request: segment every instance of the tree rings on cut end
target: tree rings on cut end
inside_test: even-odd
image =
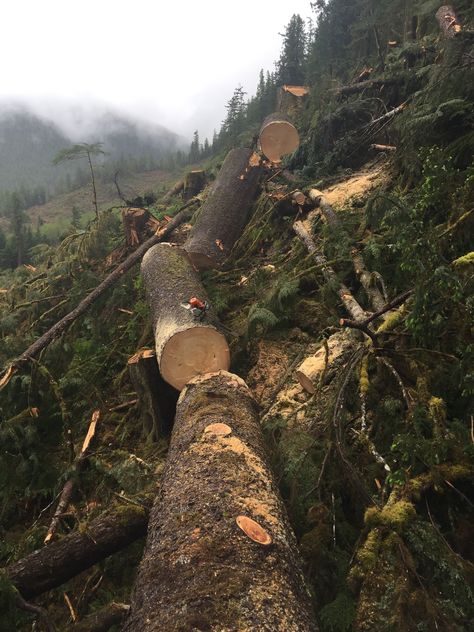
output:
[[[222,369],[228,371],[230,364],[230,352],[225,337],[212,327],[199,326],[186,329],[171,336],[163,348],[160,359],[160,369],[163,379],[175,388],[181,391],[188,382],[197,375],[218,371]]]
[[[272,543],[272,539],[268,532],[255,521],[247,516],[240,515],[236,518],[236,522],[240,529],[252,540],[262,545],[267,546]]]
[[[280,162],[283,156],[293,153],[299,146],[300,141],[298,132],[291,122],[284,120],[273,120],[266,124],[261,131],[259,139],[261,149],[265,156],[273,162]]]
[[[205,426],[204,432],[208,434],[212,434],[220,436],[226,436],[232,433],[232,428],[224,423],[216,423]]]

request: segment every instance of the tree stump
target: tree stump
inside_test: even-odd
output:
[[[200,193],[204,188],[206,184],[206,172],[203,170],[193,170],[188,173],[185,178],[183,192],[183,200],[187,201],[191,199]]]
[[[445,39],[451,39],[457,36],[462,30],[462,28],[459,22],[452,6],[448,5],[442,5],[436,13],[436,18],[441,29]]]
[[[247,221],[250,208],[257,192],[261,169],[251,149],[243,148],[230,150],[226,157],[216,180],[213,184],[190,236],[184,246],[193,264],[200,270],[215,268],[222,264],[229,254],[235,242],[241,234]]]
[[[309,92],[309,88],[305,86],[282,85],[279,89],[277,97],[277,111],[288,116],[294,116],[302,109],[305,98]]]
[[[151,216],[148,210],[141,208],[127,208],[122,210],[122,217],[127,247],[134,247],[143,242],[150,226],[150,220],[153,220],[153,223],[156,224],[155,229],[158,225],[158,222]]]
[[[268,464],[255,403],[245,383],[236,376],[222,371],[217,374],[202,376],[190,382],[180,396],[167,464],[150,519],[146,549],[141,563],[132,597],[130,613],[124,627],[124,631],[171,632],[189,630],[310,632],[317,630],[303,576],[295,539]]]
[[[295,127],[291,122],[288,116],[283,113],[278,112],[269,115],[264,121],[259,133],[259,142],[261,150],[266,157],[272,162],[277,163],[281,162],[283,156],[293,153],[299,146],[300,142],[298,132]]]
[[[206,293],[186,253],[180,248],[164,243],[151,248],[144,256],[141,269],[152,313],[155,338],[156,355],[161,375],[165,381],[178,390],[182,389],[189,380],[200,374],[230,368],[230,353],[225,337],[217,328],[218,322],[211,309],[196,314],[196,310],[190,309],[189,299],[195,298],[204,303],[209,302]]]

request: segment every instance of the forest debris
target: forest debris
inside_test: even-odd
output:
[[[90,306],[107,290],[122,278],[124,273],[130,269],[140,261],[145,253],[154,245],[162,241],[178,226],[189,218],[190,214],[187,208],[200,200],[194,199],[183,206],[182,210],[176,215],[172,221],[141,245],[132,253],[91,292],[70,312],[62,318],[23,352],[19,357],[12,362],[0,380],[0,390],[6,386],[14,372],[19,366],[35,357],[54,340],[62,334],[72,322],[87,311]]]
[[[69,597],[66,592],[64,592],[63,596],[70,613],[73,623],[76,623],[77,619],[77,615],[74,608],[70,598]]]
[[[370,148],[377,151],[395,152],[397,149],[397,147],[392,145],[376,144],[372,144],[371,143]]]
[[[457,18],[455,11],[451,5],[443,5],[438,10],[435,16],[443,33],[444,39],[451,39],[457,36],[462,31],[462,27]]]
[[[349,337],[337,332],[327,339],[324,340],[320,348],[312,355],[306,358],[298,368],[295,373],[296,377],[303,388],[310,394],[314,394],[323,377],[327,374],[328,370],[335,360],[341,356],[352,346],[352,342]]]
[[[272,539],[268,532],[255,521],[253,519],[243,515],[239,515],[236,519],[236,522],[240,529],[252,540],[264,546],[268,546],[272,543]]]

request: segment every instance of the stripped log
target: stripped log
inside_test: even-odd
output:
[[[186,176],[184,181],[183,194],[183,200],[187,201],[197,195],[202,191],[206,184],[206,172],[203,170],[191,170]]]
[[[287,632],[309,632],[317,629],[301,569],[296,542],[269,466],[254,401],[245,383],[235,375],[221,372],[194,379],[181,393],[166,467],[150,519],[146,549],[139,570],[124,631],[173,632],[188,630],[263,630]]]
[[[145,535],[148,519],[148,508],[128,505],[107,512],[90,522],[85,529],[70,534],[44,548],[35,551],[4,569],[7,577],[25,599],[33,598],[64,583],[78,574]]]
[[[302,362],[295,372],[295,376],[303,388],[310,394],[314,394],[318,386],[333,377],[339,358],[343,358],[347,351],[354,347],[354,341],[345,332],[338,331],[323,342],[317,351]]]
[[[206,269],[215,268],[222,264],[229,254],[234,244],[239,237],[247,221],[250,208],[257,193],[261,171],[258,158],[251,149],[243,148],[230,150],[226,157],[216,180],[213,184],[184,248],[188,253],[193,264],[199,269]]]
[[[320,268],[325,280],[339,296],[346,310],[355,321],[364,321],[366,317],[365,312],[344,283],[339,280],[334,270],[328,263],[323,253],[319,252],[313,239],[302,222],[298,221],[293,224],[293,228],[296,234],[312,256],[315,262]]]
[[[456,14],[452,6],[448,5],[442,5],[436,13],[436,18],[445,39],[452,39],[462,32],[462,25],[458,22]]]
[[[200,374],[230,368],[230,353],[225,337],[217,329],[218,322],[210,309],[191,308],[190,299],[195,298],[202,304],[208,306],[207,295],[185,251],[175,246],[165,243],[156,246],[149,250],[143,260],[141,269],[152,313],[156,353],[160,372],[164,380],[178,390],[182,389],[189,380]]]
[[[285,155],[291,154],[299,147],[300,141],[298,132],[295,127],[286,114],[278,112],[269,115],[264,121],[259,134],[259,144],[262,152],[272,163],[279,163]]]

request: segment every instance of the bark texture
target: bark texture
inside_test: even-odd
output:
[[[239,237],[247,221],[250,208],[253,201],[256,197],[261,170],[260,166],[251,166],[252,149],[238,148],[230,151],[226,157],[217,178],[212,187],[189,237],[184,246],[195,266],[199,269],[206,269],[215,268],[221,265],[230,253],[234,244]]]
[[[169,632],[203,630],[224,632],[242,630],[256,632],[304,632],[317,630],[301,570],[296,543],[267,461],[254,400],[244,382],[234,374],[221,373],[198,378],[188,385],[180,396],[166,468],[151,515],[146,548],[132,598],[130,614],[124,627],[127,632]],[[242,516],[253,519],[261,528],[264,542],[271,538],[271,545],[261,544],[248,537],[236,522]]]
[[[30,554],[6,568],[6,575],[25,599],[32,598],[60,585],[101,560],[122,549],[129,544],[145,535],[148,518],[148,509],[132,506],[124,506],[104,514],[90,523],[84,531],[71,533],[60,540]]]
[[[264,121],[260,130],[259,137],[259,142],[261,150],[266,157],[271,161],[276,163],[280,162],[283,156],[293,153],[299,146],[300,142],[298,132],[288,116],[282,112],[276,112],[268,116]]]
[[[186,174],[184,183],[183,196],[184,201],[187,201],[197,195],[202,191],[206,184],[206,172],[203,170],[193,170]]]
[[[218,322],[210,309],[203,314],[202,318],[198,317],[189,309],[189,301],[193,296],[202,301],[207,301],[207,295],[185,251],[169,244],[160,244],[149,250],[143,259],[141,270],[152,313],[156,353],[160,372],[164,380],[180,391],[190,379],[200,374],[230,368],[230,353],[225,337],[217,329]]]
[[[112,602],[112,603],[98,611],[86,617],[73,627],[73,632],[106,632],[113,626],[121,623],[129,611],[129,605],[125,604]]]

